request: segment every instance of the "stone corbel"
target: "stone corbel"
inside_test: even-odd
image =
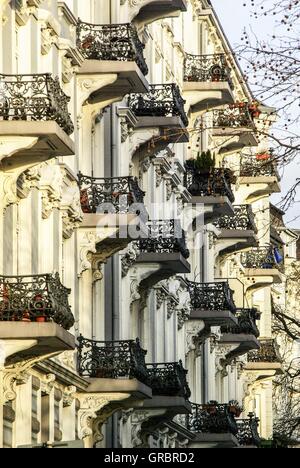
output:
[[[129,398],[130,394],[106,393],[102,395],[94,394],[77,394],[76,396],[80,403],[80,408],[78,413],[79,419],[79,438],[84,440],[86,448],[93,448],[95,444],[103,439],[102,430],[103,425],[113,413],[121,409],[122,406],[120,402]]]
[[[149,448],[148,440],[149,434],[147,430],[145,430],[146,423],[153,418],[158,418],[161,416],[165,415],[166,411],[167,410],[161,409],[151,410],[135,410],[131,417],[131,436],[132,444],[133,448]]]
[[[138,242],[132,242],[128,248],[126,253],[122,256],[121,262],[122,268],[122,277],[124,278],[128,275],[129,271],[133,265],[134,265],[139,254],[139,246]]]
[[[70,407],[73,403],[75,401],[76,395],[76,387],[74,386],[68,386],[70,387],[66,387],[63,392],[63,407]]]
[[[118,75],[116,74],[106,74],[100,75],[96,74],[94,75],[79,75],[77,79],[78,84],[77,88],[78,92],[78,107],[79,109],[83,106],[88,104],[90,98],[93,93],[100,90],[100,89],[112,84],[117,81]],[[121,100],[119,96],[115,99],[104,100],[92,106],[100,110],[113,102]]]
[[[42,55],[47,55],[50,51],[53,45],[57,43],[58,37],[55,31],[49,26],[51,25],[46,24],[41,27],[41,51]]]
[[[53,389],[55,384],[56,378],[55,374],[47,374],[46,377],[45,375],[41,381],[41,391],[49,396]]]
[[[62,209],[63,235],[64,239],[69,239],[77,228],[79,227],[83,219],[83,216],[80,203],[80,199],[78,187],[76,182],[72,182],[63,192],[61,201],[60,206],[61,211]]]
[[[62,190],[64,175],[62,170],[60,166],[52,162],[49,163],[44,165],[41,171],[41,178],[39,184],[39,188],[42,194],[42,215],[43,219],[49,218],[54,208],[59,208],[62,195]]]
[[[197,357],[201,355],[201,341],[199,338],[200,333],[202,332],[205,326],[204,322],[200,321],[196,320],[198,321],[188,321],[185,331],[186,333],[186,357],[190,352],[195,351]]]
[[[84,271],[89,270],[93,270],[94,281],[103,279],[103,275],[101,271],[101,265],[106,263],[109,258],[121,250],[125,247],[121,241],[108,246],[107,245],[102,247],[97,252],[97,244],[101,241],[93,231],[86,231],[81,233],[81,236],[79,242],[79,254],[80,256],[79,260],[78,277],[80,277]]]
[[[15,400],[16,396],[16,390],[18,385],[23,385],[27,383],[30,377],[28,370],[36,364],[41,361],[55,356],[58,353],[52,353],[47,355],[33,358],[25,360],[21,362],[4,367],[4,361],[6,356],[2,357],[0,365],[0,405],[5,405],[7,402]]]

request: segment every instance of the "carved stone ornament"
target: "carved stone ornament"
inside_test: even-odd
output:
[[[121,262],[122,268],[122,277],[125,278],[129,272],[130,268],[135,264],[136,260],[139,255],[140,251],[139,250],[139,246],[138,242],[132,242],[128,248],[126,253],[122,256]]]
[[[75,400],[76,394],[76,387],[74,386],[68,386],[70,387],[66,387],[63,392],[63,405],[64,407],[68,407],[72,405]]]
[[[130,394],[108,393],[103,393],[102,395],[96,394],[77,394],[76,396],[80,403],[80,408],[78,412],[79,420],[79,439],[92,438],[92,446],[103,439],[101,429],[103,425],[115,411],[120,410],[123,405],[119,404],[116,406],[112,403],[120,402],[129,398]],[[107,408],[105,408],[110,405],[113,405]]]

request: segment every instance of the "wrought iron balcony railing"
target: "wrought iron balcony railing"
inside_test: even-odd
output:
[[[227,196],[232,203],[235,198],[230,184],[234,181],[232,171],[228,169],[218,168],[212,168],[206,172],[198,172],[189,166],[189,162],[187,162],[184,184],[188,191],[194,196],[204,197],[207,196]]]
[[[189,257],[190,253],[187,247],[185,233],[182,228],[179,220],[151,220],[146,226],[146,236],[140,239],[140,253],[173,253],[177,252],[181,253],[183,257],[187,259]]]
[[[153,85],[150,85],[150,91],[145,94],[136,93],[130,95],[129,102],[129,106],[136,116],[141,117],[160,117],[179,116],[185,126],[188,126],[188,119],[184,109],[185,102],[181,95],[179,87],[175,84],[157,84]]]
[[[6,75],[0,74],[0,120],[9,121],[56,121],[59,126],[69,135],[73,134],[74,128],[68,109],[68,103],[70,99],[62,90],[58,78],[54,78],[49,74],[19,75]]]
[[[254,122],[249,109],[248,104],[240,107],[235,105],[231,105],[223,109],[217,109],[212,111],[213,119],[213,128],[254,128]]]
[[[241,446],[254,446],[259,447],[261,443],[261,439],[258,432],[259,422],[259,418],[256,418],[254,413],[249,413],[247,419],[240,419],[236,420],[238,428],[237,438]]]
[[[243,156],[241,160],[240,173],[240,177],[260,177],[264,176],[271,177],[276,177],[280,179],[276,166],[275,162],[271,159],[267,160],[260,160],[253,156]]]
[[[96,178],[88,176],[84,176],[79,172],[78,177],[80,192],[81,206],[84,213],[110,212],[127,213],[130,208],[133,204],[143,204],[145,193],[139,188],[138,181],[135,177],[102,178]]]
[[[113,24],[99,25],[87,23],[79,20],[77,26],[77,46],[84,57],[89,60],[110,61],[135,61],[144,75],[147,75],[148,69],[143,53],[145,46],[140,40],[135,26],[129,23],[123,24]]]
[[[191,394],[189,386],[186,377],[188,371],[184,369],[182,361],[172,363],[163,363],[147,364],[147,367],[149,375],[149,381],[154,395],[163,396],[176,396],[183,397],[187,400],[190,398]]]
[[[235,419],[236,415],[242,410],[234,403],[224,404],[219,404],[214,401],[212,401],[206,404],[192,404],[192,414],[187,416],[187,429],[195,433],[209,433],[213,434],[230,433],[234,435],[238,434],[238,427]]]
[[[231,89],[235,89],[231,78],[231,70],[228,65],[226,58],[224,54],[202,55],[198,55],[186,54],[184,65],[184,81],[191,82],[228,82],[231,88]]]
[[[281,359],[277,345],[274,339],[265,339],[260,341],[261,346],[259,350],[254,350],[249,352],[247,356],[248,356],[248,362],[264,363],[280,363]]]
[[[283,270],[283,264],[279,263],[276,259],[275,248],[269,244],[268,246],[254,247],[250,250],[241,254],[241,263],[244,268],[251,269],[274,269]]]
[[[87,339],[80,335],[78,339],[78,372],[80,376],[92,378],[119,379],[125,378],[130,379],[135,378],[148,385],[148,373],[145,362],[145,356],[148,352],[141,348],[139,340],[119,341],[98,341]]]
[[[238,320],[238,325],[234,326],[222,326],[221,329],[222,333],[239,334],[254,335],[257,339],[260,333],[258,328],[256,324],[256,320],[259,320],[260,316],[257,309],[237,309],[236,316]]]
[[[206,283],[200,283],[188,281],[188,289],[190,294],[192,307],[197,310],[210,311],[222,311],[229,310],[235,314],[236,308],[233,298],[233,292],[230,288],[228,282]]]
[[[255,221],[254,215],[252,210],[251,205],[239,205],[234,207],[234,215],[232,216],[225,215],[220,218],[214,223],[217,228],[225,230],[229,230],[248,231],[246,230],[257,232],[257,227]]]
[[[0,276],[0,321],[47,322],[54,322],[68,330],[74,325],[74,318],[69,305],[68,296],[71,291],[62,285],[58,273],[54,274],[37,275],[23,276]]]

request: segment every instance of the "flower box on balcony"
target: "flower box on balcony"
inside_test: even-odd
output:
[[[271,157],[270,153],[268,153],[262,152],[264,153],[260,153],[256,154],[256,160],[260,161],[261,160],[269,160]]]

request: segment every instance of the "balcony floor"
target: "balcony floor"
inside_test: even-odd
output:
[[[0,322],[0,340],[4,342],[4,346],[7,353],[7,358],[6,363],[17,362],[34,357],[37,357],[53,353],[66,351],[75,349],[75,337],[69,332],[55,323],[35,323],[17,322]]]
[[[134,127],[138,129],[149,128],[159,128],[161,136],[165,137],[164,146],[172,142],[181,143],[185,143],[189,141],[189,135],[184,124],[179,116],[168,116],[164,117],[148,116],[144,116],[140,117],[137,117],[137,123]],[[160,141],[155,144],[159,145]]]
[[[218,237],[218,251],[224,253],[231,253],[240,251],[246,249],[250,247],[254,247],[258,245],[258,240],[256,235],[254,231],[250,230],[221,229],[220,228],[221,233]]]
[[[143,405],[143,409],[165,409],[168,411],[174,411],[175,414],[191,414],[191,406],[189,402],[185,398],[181,397],[167,396],[153,396],[150,400],[146,400]]]
[[[205,322],[208,326],[214,326],[229,325],[229,326],[238,324],[238,320],[231,311],[227,310],[221,311],[205,310],[194,309],[191,313],[190,320],[201,320]]]
[[[92,93],[87,101],[91,104],[95,104],[104,101],[113,101],[118,98],[121,100],[126,94],[137,93],[145,93],[149,91],[149,84],[139,67],[134,61],[117,61],[85,60],[80,68],[78,72],[79,76],[102,76],[106,75],[109,76],[116,75],[116,79],[112,83],[107,85]]]
[[[194,82],[185,81],[183,87],[183,95],[187,102],[187,107],[192,109],[193,114],[206,110],[211,109],[228,104],[233,104],[235,100],[233,93],[228,82],[225,81],[221,82]]]
[[[16,121],[0,121],[0,137],[2,140],[2,147],[0,150],[0,155],[1,163],[4,169],[11,169],[43,162],[53,157],[75,155],[75,146],[73,141],[55,121]],[[32,139],[32,143],[28,144],[30,139]]]
[[[152,389],[143,383],[135,379],[125,379],[121,378],[117,379],[97,378],[85,379],[90,383],[86,391],[86,392],[91,393],[119,393],[130,394],[132,399],[140,400],[141,399],[150,399],[152,396]]]
[[[230,433],[220,434],[198,433],[195,439],[189,444],[189,448],[235,448],[240,446],[236,437]]]

